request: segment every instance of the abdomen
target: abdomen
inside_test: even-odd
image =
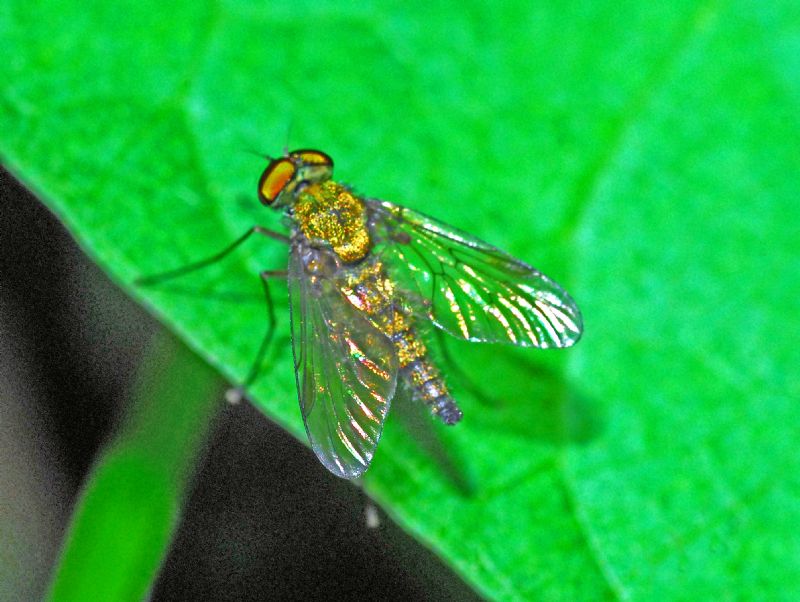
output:
[[[391,340],[395,347],[399,362],[400,376],[406,380],[415,398],[428,406],[433,414],[437,416],[446,424],[454,424],[461,419],[462,413],[449,391],[439,371],[431,361],[426,347],[414,327],[414,315],[402,298],[402,292],[397,290],[386,274],[382,264],[378,259],[365,263],[349,276],[344,291],[353,304],[366,314],[374,325]]]

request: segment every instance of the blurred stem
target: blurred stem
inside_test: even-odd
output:
[[[222,385],[216,373],[170,334],[163,330],[156,337],[140,374],[129,413],[118,436],[101,454],[86,483],[75,509],[50,591],[49,600],[139,600],[146,596],[167,550],[183,504],[188,484],[212,420],[220,407]]]

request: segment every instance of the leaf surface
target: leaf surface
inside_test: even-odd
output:
[[[565,285],[583,309],[587,334],[576,348],[560,353],[450,343],[457,365],[445,369],[466,416],[458,428],[444,429],[396,403],[364,486],[400,522],[487,596],[499,599],[601,599],[796,598],[800,593],[798,406],[800,258],[800,15],[795,2],[726,2],[434,3],[343,3],[146,2],[44,2],[8,1],[0,11],[0,82],[0,151],[5,162],[57,212],[97,262],[234,382],[243,379],[265,326],[256,272],[286,266],[286,249],[259,243],[185,284],[196,293],[133,288],[132,280],[213,254],[255,223],[280,228],[280,219],[257,206],[255,185],[265,162],[246,150],[277,154],[283,145],[320,147],[335,158],[338,177],[367,194],[420,209],[515,254]],[[304,437],[294,386],[286,312],[255,397],[259,408],[299,437]],[[231,302],[231,291],[254,302]]]

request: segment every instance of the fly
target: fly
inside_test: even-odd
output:
[[[187,267],[141,281],[152,282],[203,267],[223,257],[255,233],[286,243],[290,251],[288,271],[262,271],[271,319],[267,338],[246,384],[253,380],[274,325],[268,280],[284,276],[288,281],[294,363],[300,408],[311,446],[322,463],[335,475],[352,480],[369,468],[399,381],[442,422],[452,426],[463,416],[418,331],[425,320],[456,338],[474,342],[502,342],[524,347],[563,348],[579,341],[583,327],[579,308],[565,290],[539,271],[488,244],[421,213],[388,202],[363,197],[333,179],[333,160],[324,152],[304,148],[271,160],[258,182],[258,197],[264,205],[283,212],[291,229],[290,236],[255,226],[217,255]]]

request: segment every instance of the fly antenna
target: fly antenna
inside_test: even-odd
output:
[[[289,155],[289,142],[291,135],[294,123],[294,119],[295,118],[291,117],[287,125],[285,141],[283,148],[284,157]]]
[[[272,156],[255,150],[251,148],[246,148],[242,151],[254,155],[261,158],[265,159],[270,162],[276,159]]]

